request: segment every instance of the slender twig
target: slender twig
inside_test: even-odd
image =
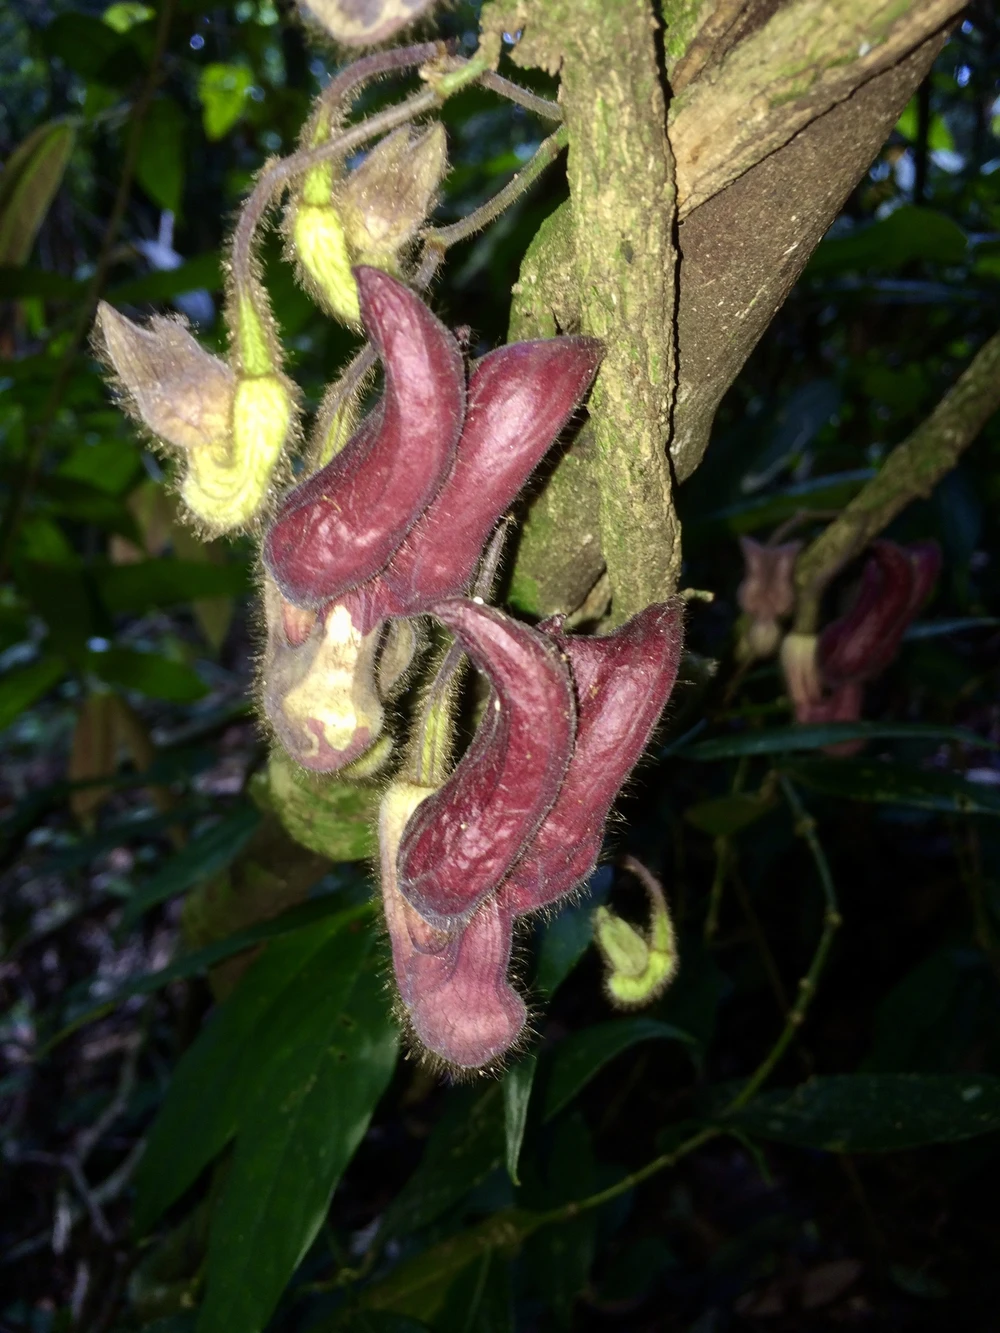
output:
[[[480,81],[483,86],[543,118],[558,121],[563,121],[563,109],[556,103],[541,97],[500,76],[492,70],[486,70],[482,75]]]
[[[447,248],[485,228],[527,189],[556,158],[569,141],[568,131],[565,126],[561,127],[543,141],[527,164],[512,180],[487,202],[466,217],[446,227],[425,229],[422,234],[425,245]]]
[[[95,310],[109,272],[119,231],[129,202],[146,120],[162,75],[161,64],[165,53],[174,12],[175,0],[163,0],[159,13],[152,56],[144,82],[131,110],[129,127],[117,189],[104,231],[94,270],[79,310],[78,318],[64,350],[40,420],[31,438],[23,479],[13,492],[0,529],[0,579],[6,574],[12,547],[28,500],[37,482],[44,450],[68,385],[76,358],[87,337]]]
[[[765,1082],[777,1065],[805,1019],[827,960],[835,934],[841,923],[835,888],[827,858],[816,833],[815,822],[806,810],[795,788],[788,778],[781,774],[779,781],[795,821],[795,830],[807,844],[818,873],[824,897],[825,907],[822,931],[808,971],[799,984],[799,993],[788,1015],[785,1025],[776,1042],[733,1100],[726,1108],[724,1114],[730,1114],[747,1104]]]
[[[908,437],[891,451],[877,475],[873,477],[797,560],[795,578],[798,599],[795,626],[797,633],[816,633],[822,595],[831,580],[851,560],[913,500],[928,496],[943,476],[954,467],[958,459],[1000,405],[1000,333],[996,334],[982,346],[973,360],[929,416]]]

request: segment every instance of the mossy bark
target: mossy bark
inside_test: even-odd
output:
[[[613,620],[619,621],[674,591],[680,564],[680,536],[666,446],[674,387],[674,317],[676,253],[672,241],[675,196],[672,159],[666,137],[666,109],[656,47],[656,24],[648,0],[622,0],[611,6],[603,0],[533,0],[529,3],[489,5],[483,15],[484,32],[520,28],[524,35],[512,54],[516,62],[561,73],[560,97],[570,138],[568,173],[570,189],[569,226],[559,256],[564,272],[572,242],[572,284],[563,276],[555,285],[555,296],[573,287],[581,331],[604,339],[607,352],[590,400],[601,544],[613,594]]]

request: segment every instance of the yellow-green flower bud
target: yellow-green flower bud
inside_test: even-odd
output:
[[[331,202],[323,204],[301,203],[295,208],[291,229],[292,244],[304,284],[321,306],[348,325],[360,324],[360,310],[356,285],[351,272],[352,263],[343,226],[337,210]]]
[[[645,1006],[658,997],[676,975],[679,962],[675,932],[662,889],[657,880],[639,863],[628,857],[625,865],[640,878],[647,890],[651,908],[649,932],[642,932],[602,905],[594,914],[595,941],[605,961],[605,986],[608,997],[617,1007],[629,1009]]]

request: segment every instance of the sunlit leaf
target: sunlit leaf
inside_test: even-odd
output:
[[[25,263],[31,252],[37,235],[61,182],[74,145],[76,132],[74,123],[66,119],[48,121],[39,126],[12,152],[0,174],[0,265],[17,266]]]
[[[202,108],[203,125],[206,136],[212,141],[221,139],[234,127],[243,115],[247,96],[253,83],[252,73],[245,65],[212,63],[204,67],[199,78],[198,95]]]

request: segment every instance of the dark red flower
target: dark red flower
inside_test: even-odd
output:
[[[405,285],[376,268],[355,268],[364,326],[382,361],[385,383],[383,397],[341,453],[285,496],[262,546],[265,564],[286,599],[299,607],[314,607],[341,599],[344,593],[380,572],[441,487],[451,467],[465,414],[465,378],[460,348],[452,334]]]
[[[433,614],[457,636],[474,664],[487,675],[493,689],[472,742],[446,783],[416,809],[403,834],[398,860],[400,892],[428,924],[450,930],[469,917],[502,881],[555,802],[570,760],[575,732],[575,707],[569,671],[555,640],[496,610],[463,598],[435,604]]]
[[[596,865],[603,839],[604,827],[613,801],[642,754],[675,684],[683,643],[683,604],[678,600],[649,606],[609,636],[567,636],[561,630],[561,617],[543,626],[555,639],[569,659],[577,696],[577,731],[573,755],[555,803],[500,890],[500,903],[519,914],[551,904],[585,881]]]
[[[870,680],[882,673],[895,658],[906,630],[927,599],[940,570],[940,550],[935,542],[921,542],[905,548],[884,539],[872,544],[871,556],[865,564],[859,588],[848,611],[825,627],[819,638],[817,660],[820,677],[827,686],[834,687]]]

